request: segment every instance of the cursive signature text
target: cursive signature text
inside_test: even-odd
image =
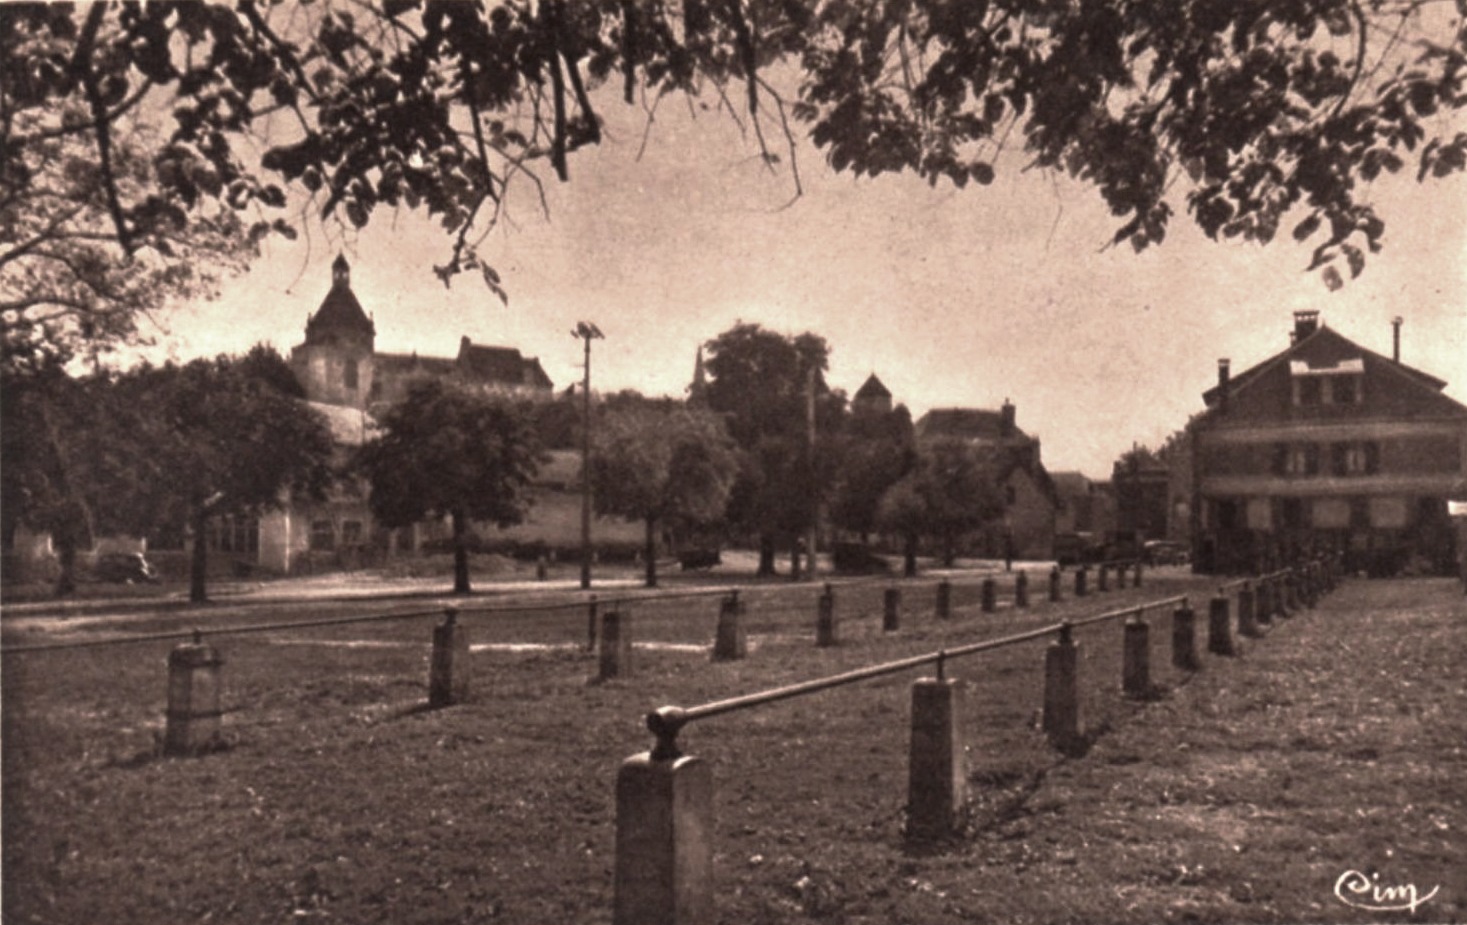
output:
[[[1372,911],[1414,911],[1438,894],[1439,886],[1434,886],[1424,895],[1420,895],[1415,884],[1393,885],[1381,885],[1378,874],[1368,874],[1355,870],[1348,870],[1336,881],[1334,893],[1340,901],[1352,907]]]

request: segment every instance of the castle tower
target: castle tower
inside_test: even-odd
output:
[[[304,342],[292,349],[290,362],[310,401],[366,409],[370,397],[374,368],[375,325],[362,308],[351,288],[349,262],[340,254],[332,264],[332,286],[317,311],[307,319]]]

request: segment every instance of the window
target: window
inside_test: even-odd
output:
[[[334,526],[330,520],[318,520],[312,522],[310,536],[310,550],[315,551],[332,551],[335,547],[335,537]]]
[[[344,372],[344,384],[346,388],[354,390],[358,388],[358,361],[355,359],[349,359],[345,361]]]
[[[1303,376],[1295,379],[1295,404],[1301,406],[1317,406],[1321,404],[1323,391],[1321,381],[1318,376]]]
[[[1349,473],[1349,457],[1350,445],[1339,443],[1330,445],[1330,473],[1334,476],[1343,476]]]
[[[1289,447],[1285,467],[1285,474],[1296,476],[1308,476],[1317,475],[1320,470],[1321,449],[1319,445],[1313,444],[1296,444]]]
[[[349,520],[342,523],[342,546],[354,546],[361,545],[363,533],[363,526],[361,521]]]
[[[1302,529],[1305,525],[1303,500],[1299,498],[1283,498],[1280,504],[1280,518],[1283,529],[1295,530]]]
[[[1359,404],[1361,400],[1360,378],[1356,376],[1333,376],[1332,381],[1332,399],[1334,404]]]
[[[259,523],[258,518],[225,516],[211,521],[208,525],[207,539],[209,548],[215,551],[230,553],[255,553],[259,551]]]

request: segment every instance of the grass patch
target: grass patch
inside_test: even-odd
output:
[[[976,587],[954,586],[952,620],[933,619],[934,583],[903,583],[903,629],[881,632],[881,583],[836,588],[841,645],[813,647],[817,586],[751,585],[742,592],[751,636],[748,660],[711,664],[705,651],[638,646],[631,677],[593,685],[583,602],[568,594],[565,609],[461,616],[476,647],[470,703],[424,711],[430,618],[215,638],[225,655],[226,749],[193,760],[156,758],[165,701],[165,643],[11,656],[4,660],[4,920],[15,922],[610,922],[614,833],[613,780],[620,761],[651,746],[640,716],[661,704],[693,705],[1210,586],[1187,576],[1148,574],[1145,588],[981,615]],[[949,673],[966,681],[968,764],[974,797],[963,837],[929,852],[909,852],[902,841],[911,672],[695,723],[682,734],[683,749],[712,763],[716,779],[715,870],[719,922],[1367,922],[1381,919],[1338,903],[1332,886],[1350,868],[1441,891],[1417,916],[1426,921],[1467,921],[1462,805],[1467,804],[1467,667],[1460,657],[1467,635],[1460,589],[1446,582],[1356,582],[1226,659],[1209,656],[1191,681],[1171,670],[1169,620],[1152,616],[1152,676],[1168,693],[1144,703],[1120,696],[1120,624],[1078,630],[1088,752],[1081,758],[1055,753],[1037,729],[1043,644],[1036,641],[949,663]],[[639,643],[711,644],[718,599],[682,598],[629,605]],[[213,625],[315,619],[359,602],[222,613]],[[75,635],[192,627],[198,616],[163,614],[76,629]],[[7,646],[39,637],[7,632]]]

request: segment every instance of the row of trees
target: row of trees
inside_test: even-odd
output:
[[[206,598],[207,524],[213,517],[252,517],[280,504],[322,501],[332,490],[366,493],[373,516],[383,528],[405,527],[428,518],[445,518],[452,526],[455,591],[470,590],[467,548],[472,523],[506,527],[521,521],[531,501],[529,489],[547,445],[566,444],[565,402],[536,405],[492,400],[435,380],[420,383],[376,424],[375,435],[355,452],[334,444],[328,422],[308,405],[289,365],[263,345],[244,355],[73,377],[54,367],[46,374],[4,372],[1,434],[6,464],[0,474],[6,539],[20,523],[51,535],[60,559],[59,594],[74,589],[78,553],[108,534],[147,536],[171,544],[192,536],[191,597]],[[829,347],[813,334],[791,337],[742,323],[709,342],[708,381],[687,403],[620,393],[600,403],[590,475],[598,513],[644,524],[647,584],[655,584],[659,537],[665,532],[750,538],[761,550],[761,573],[773,574],[775,549],[787,546],[798,575],[801,537],[825,511],[829,524],[862,537],[878,530],[904,538],[910,566],[924,537],[950,560],[962,536],[984,525],[1001,511],[991,469],[973,449],[957,444],[917,445],[907,409],[851,411],[822,381]]]
[[[7,546],[19,524],[50,534],[59,558],[58,595],[74,590],[77,554],[103,536],[117,534],[181,539],[185,529],[200,539],[210,517],[249,516],[292,496],[322,498],[334,478],[332,435],[326,422],[308,407],[292,372],[275,351],[257,347],[241,358],[199,359],[184,365],[142,366],[122,374],[97,373],[77,379],[52,366],[42,373],[20,375],[0,369],[0,434],[4,463],[0,471],[0,514]],[[194,542],[191,569],[191,598],[205,599],[206,543]]]

